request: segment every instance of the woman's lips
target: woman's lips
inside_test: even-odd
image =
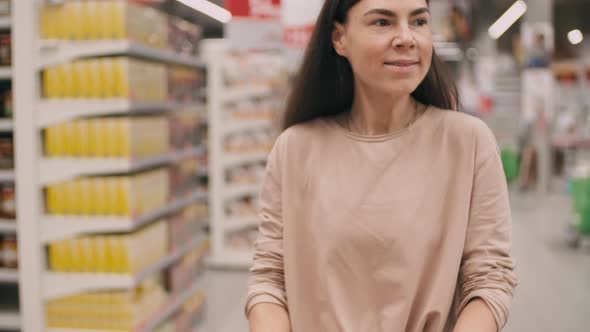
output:
[[[419,61],[411,60],[396,60],[398,61],[393,61],[385,62],[384,65],[388,70],[398,73],[409,73],[413,71],[414,69],[418,67],[419,63]]]

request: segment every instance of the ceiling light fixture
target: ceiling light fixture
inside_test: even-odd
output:
[[[526,3],[522,0],[518,0],[489,28],[488,32],[491,38],[496,39],[500,38],[518,19],[524,15],[528,8]]]
[[[570,43],[574,45],[580,44],[584,39],[583,33],[578,29],[576,29],[571,31],[570,31],[567,36]]]
[[[206,15],[220,22],[225,24],[230,22],[232,18],[232,14],[226,9],[222,7],[207,0],[176,0],[179,2],[184,4],[189,7]]]

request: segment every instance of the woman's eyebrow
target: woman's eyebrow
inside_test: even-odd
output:
[[[365,16],[373,15],[374,14],[381,15],[389,17],[397,17],[398,15],[393,11],[388,9],[382,8],[378,8],[367,11],[364,15]],[[430,11],[427,7],[424,7],[413,10],[410,14],[411,17],[419,15],[426,13],[430,13]]]

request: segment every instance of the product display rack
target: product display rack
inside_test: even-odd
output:
[[[6,331],[19,330],[21,325],[20,313],[17,307],[7,308],[0,306],[0,331]],[[8,268],[2,268],[0,265],[0,284],[17,285],[19,281],[19,274],[18,269]],[[15,235],[17,231],[16,219],[8,219],[0,218],[0,237],[4,235]],[[13,132],[13,120],[8,118],[0,118],[0,133],[9,133]],[[0,66],[0,81],[11,81],[13,76],[13,71],[11,66]],[[12,170],[0,170],[0,182],[15,182],[15,172]],[[0,17],[0,30],[12,30],[12,17]],[[0,254],[2,252],[0,248]]]
[[[237,168],[255,164],[260,165],[266,162],[269,151],[255,149],[237,153],[226,150],[226,140],[233,135],[269,130],[276,132],[275,119],[263,118],[232,118],[227,115],[229,105],[238,104],[252,100],[262,101],[268,98],[281,97],[282,91],[272,88],[275,84],[262,84],[258,81],[250,83],[242,81],[238,84],[231,84],[226,76],[228,69],[224,67],[231,57],[241,57],[230,48],[225,40],[212,40],[207,42],[204,49],[208,70],[208,85],[209,130],[210,172],[209,184],[210,188],[210,206],[212,241],[212,255],[209,261],[212,266],[226,268],[246,268],[250,266],[253,255],[252,248],[232,248],[228,243],[228,236],[237,232],[256,229],[258,222],[258,215],[242,216],[234,216],[226,210],[228,202],[245,197],[257,201],[262,179],[252,183],[230,183],[226,173]]]
[[[133,234],[140,229],[181,211],[195,203],[207,201],[208,192],[196,187],[190,192],[169,198],[165,205],[143,215],[121,216],[95,216],[51,215],[44,211],[45,189],[49,185],[86,176],[136,173],[202,156],[207,150],[204,144],[189,147],[146,158],[102,158],[46,157],[43,152],[43,131],[51,126],[65,122],[91,117],[146,114],[165,115],[170,111],[189,111],[207,115],[204,103],[170,101],[146,102],[120,98],[102,99],[45,99],[40,92],[42,71],[51,66],[84,58],[111,56],[128,56],[168,65],[181,65],[185,68],[204,68],[200,57],[184,55],[168,49],[161,49],[126,40],[58,41],[39,40],[40,6],[56,2],[40,1],[13,1],[14,33],[13,47],[15,58],[13,70],[0,68],[0,77],[15,75],[15,108],[26,110],[15,114],[14,123],[0,123],[0,128],[14,128],[18,152],[16,159],[19,171],[16,175],[19,212],[17,227],[19,244],[20,294],[22,332],[54,331],[75,331],[80,329],[46,328],[46,306],[48,301],[82,293],[98,291],[131,290],[155,276],[182,262],[185,257],[196,250],[209,245],[208,237],[203,231],[186,243],[173,245],[165,256],[135,274],[58,272],[49,270],[46,251],[48,243],[82,236],[108,234]],[[192,281],[192,286],[181,293],[170,293],[164,306],[148,317],[134,331],[153,331],[176,314],[191,296],[205,291],[204,280],[202,276]],[[9,273],[0,270],[0,277],[15,277]],[[0,328],[4,325],[0,310]],[[7,228],[0,220],[0,229]],[[11,322],[16,321],[7,315]]]

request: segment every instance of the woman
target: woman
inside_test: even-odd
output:
[[[256,245],[246,309],[252,332],[437,332],[441,331],[476,332],[498,331],[506,324],[515,285],[514,264],[510,255],[511,225],[507,189],[496,142],[490,130],[479,120],[449,109],[457,109],[458,96],[434,53],[427,0],[326,0],[288,105],[283,132],[270,155],[261,196],[260,235]]]

